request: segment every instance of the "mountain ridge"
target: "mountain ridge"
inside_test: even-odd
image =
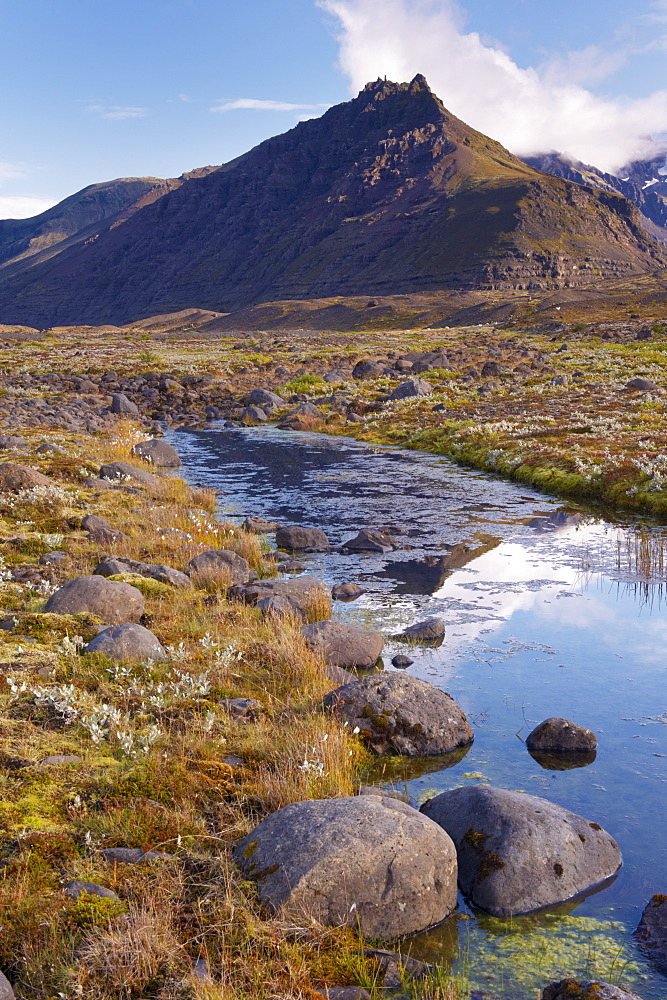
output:
[[[202,171],[114,224],[105,220],[88,239],[64,247],[54,257],[0,270],[0,320],[37,326],[108,322],[123,324],[146,316],[194,307],[224,312],[261,301],[320,297],[328,295],[406,293],[444,288],[560,288],[667,267],[667,255],[642,229],[636,208],[619,193],[589,188],[540,172],[451,114],[420,75],[405,84],[379,80],[369,83],[357,97],[264,142],[229,163]]]

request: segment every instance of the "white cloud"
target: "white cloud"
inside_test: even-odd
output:
[[[326,104],[299,104],[273,100],[264,100],[245,98],[240,99],[224,101],[209,109],[213,112],[227,112],[237,110],[270,111],[279,112],[311,112],[315,115],[330,106]]]
[[[94,114],[103,119],[114,120],[123,120],[147,117],[148,109],[141,107],[123,106],[99,104],[89,104],[86,109],[90,113]]]
[[[0,182],[4,182],[4,181],[23,177],[26,175],[26,171],[18,165],[6,162],[0,161]]]
[[[607,55],[596,47],[538,67],[520,68],[500,46],[484,42],[476,32],[464,32],[461,7],[453,0],[317,0],[318,6],[335,17],[340,48],[339,62],[355,93],[370,80],[385,76],[396,81],[406,81],[422,72],[449,110],[477,129],[497,139],[519,155],[556,150],[607,170],[616,170],[632,159],[655,155],[656,145],[651,136],[667,130],[667,89],[640,99],[599,97],[581,84],[599,80],[621,64],[622,54]],[[667,0],[654,4],[654,15],[667,14]]]
[[[19,219],[30,218],[40,214],[57,203],[55,199],[47,199],[30,196],[0,196],[0,219]]]

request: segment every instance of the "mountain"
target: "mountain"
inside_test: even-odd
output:
[[[557,153],[548,153],[523,158],[528,165],[543,172],[579,183],[622,194],[636,205],[642,217],[642,223],[646,231],[660,241],[667,244],[667,157],[663,154],[649,160],[632,162],[617,175],[610,174]]]
[[[93,234],[47,259],[16,262],[0,271],[0,322],[38,326],[112,322],[117,324],[192,307],[224,312],[262,301],[345,295],[397,294],[441,289],[560,288],[667,267],[667,253],[642,230],[636,207],[615,191],[596,190],[539,172],[449,113],[420,75],[407,84],[379,80],[367,85],[356,98],[263,143],[229,163],[190,179],[116,223],[101,222]]]

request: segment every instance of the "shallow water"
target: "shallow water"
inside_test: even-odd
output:
[[[311,554],[299,559],[329,583],[358,582],[367,592],[353,603],[335,603],[334,615],[391,634],[421,618],[438,614],[449,624],[443,646],[408,650],[415,661],[409,671],[447,690],[461,705],[475,729],[475,741],[464,755],[434,765],[403,761],[383,775],[418,799],[458,785],[482,782],[541,795],[603,825],[619,841],[625,865],[611,886],[557,910],[507,923],[473,912],[462,899],[457,918],[411,941],[411,953],[431,961],[455,962],[457,970],[468,969],[471,983],[507,1000],[533,1000],[539,987],[567,973],[585,973],[633,985],[646,1000],[667,996],[667,981],[643,964],[629,937],[652,893],[667,891],[667,655],[667,613],[661,583],[646,585],[618,564],[617,543],[642,527],[659,537],[666,529],[625,517],[612,522],[578,505],[581,519],[558,516],[562,502],[423,453],[365,446],[347,439],[263,429],[191,431],[170,435],[183,457],[186,480],[215,487],[220,493],[220,514],[232,520],[253,514],[281,522],[320,526],[337,545],[367,525],[400,526],[399,549],[385,555]],[[539,721],[553,715],[568,717],[597,732],[598,756],[587,766],[558,771],[543,766],[529,755],[522,740]],[[465,541],[470,550],[448,567],[446,546]],[[383,651],[386,670],[394,653],[408,651],[390,640]]]

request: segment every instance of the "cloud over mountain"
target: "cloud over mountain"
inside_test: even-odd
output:
[[[622,56],[590,48],[539,67],[522,68],[498,46],[484,42],[478,33],[465,31],[463,11],[454,0],[317,0],[319,6],[334,17],[340,46],[340,64],[350,81],[351,92],[356,92],[366,81],[385,75],[392,79],[409,79],[417,73],[423,73],[451,111],[481,131],[495,136],[519,156],[554,149],[612,172],[633,159],[651,158],[665,142],[658,143],[651,138],[667,131],[667,90],[661,90],[641,99],[602,97],[583,86],[605,77],[618,66]]]

